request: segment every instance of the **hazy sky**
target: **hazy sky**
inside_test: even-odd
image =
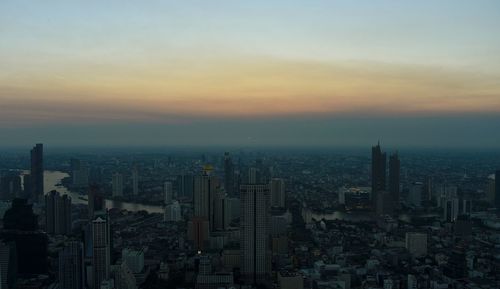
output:
[[[22,145],[36,141],[57,145],[90,144],[150,144],[311,145],[366,145],[381,139],[392,145],[498,147],[500,122],[500,1],[490,1],[179,1],[43,1],[1,0],[0,5],[0,125],[1,145]]]

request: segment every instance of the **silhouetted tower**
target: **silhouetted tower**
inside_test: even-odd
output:
[[[241,202],[241,240],[240,244],[241,248],[241,272],[246,284],[258,284],[265,280],[269,272],[268,247],[269,249],[269,224],[270,206],[269,185],[265,184],[249,184],[240,186]]]
[[[229,152],[225,152],[224,157],[224,186],[225,190],[229,196],[233,196],[235,195],[234,174],[235,174],[234,169],[234,165],[232,161],[231,157],[229,154]]]
[[[377,199],[377,193],[386,190],[386,154],[381,151],[380,145],[378,142],[377,146],[372,147],[372,173],[371,171],[372,177],[372,199],[375,203]]]
[[[394,203],[394,208],[398,208],[399,206],[400,192],[400,160],[397,152],[396,152],[389,157],[389,181],[388,179],[389,192]]]
[[[31,188],[32,192],[31,196],[36,202],[43,201],[44,189],[44,177],[43,172],[44,174],[43,155],[43,144],[36,144],[31,151],[31,173],[30,171],[31,179]]]

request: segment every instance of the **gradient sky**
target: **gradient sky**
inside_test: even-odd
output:
[[[0,5],[0,132],[3,136],[1,145],[26,145],[37,140],[56,145],[88,144],[147,145],[211,144],[244,145],[365,145],[381,139],[392,145],[498,147],[500,120],[500,1],[494,1],[140,1],[43,1],[1,0]]]

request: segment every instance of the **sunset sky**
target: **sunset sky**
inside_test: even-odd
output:
[[[0,5],[0,134],[4,136],[0,145],[27,145],[37,141],[61,145],[141,145],[346,145],[363,145],[381,139],[394,146],[477,146],[498,147],[500,124],[500,1],[490,1],[190,1],[43,1],[1,0]]]

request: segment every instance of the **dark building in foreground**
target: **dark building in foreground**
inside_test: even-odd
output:
[[[45,196],[46,212],[46,230],[48,234],[61,235],[66,235],[71,233],[72,220],[71,213],[71,199],[66,195],[61,196],[57,191],[51,191]]]
[[[43,149],[43,144],[36,144],[31,151],[31,170],[30,175],[31,175],[30,179],[31,183],[31,198],[36,201],[43,201],[44,189],[44,178]]]
[[[244,282],[248,284],[255,284],[264,283],[268,275],[270,266],[269,253],[269,222],[270,218],[269,191],[269,186],[266,184],[254,184],[250,185],[243,185],[240,187],[241,201],[241,239],[240,243],[241,249],[241,272]]]
[[[59,252],[58,259],[59,272],[58,276],[60,288],[77,289],[84,289],[84,270],[83,247],[81,242],[72,241],[67,243],[65,247]]]
[[[386,153],[382,153],[380,145],[378,142],[377,146],[372,147],[372,167],[371,176],[372,200],[375,205],[377,198],[377,192],[381,192],[386,190]]]

